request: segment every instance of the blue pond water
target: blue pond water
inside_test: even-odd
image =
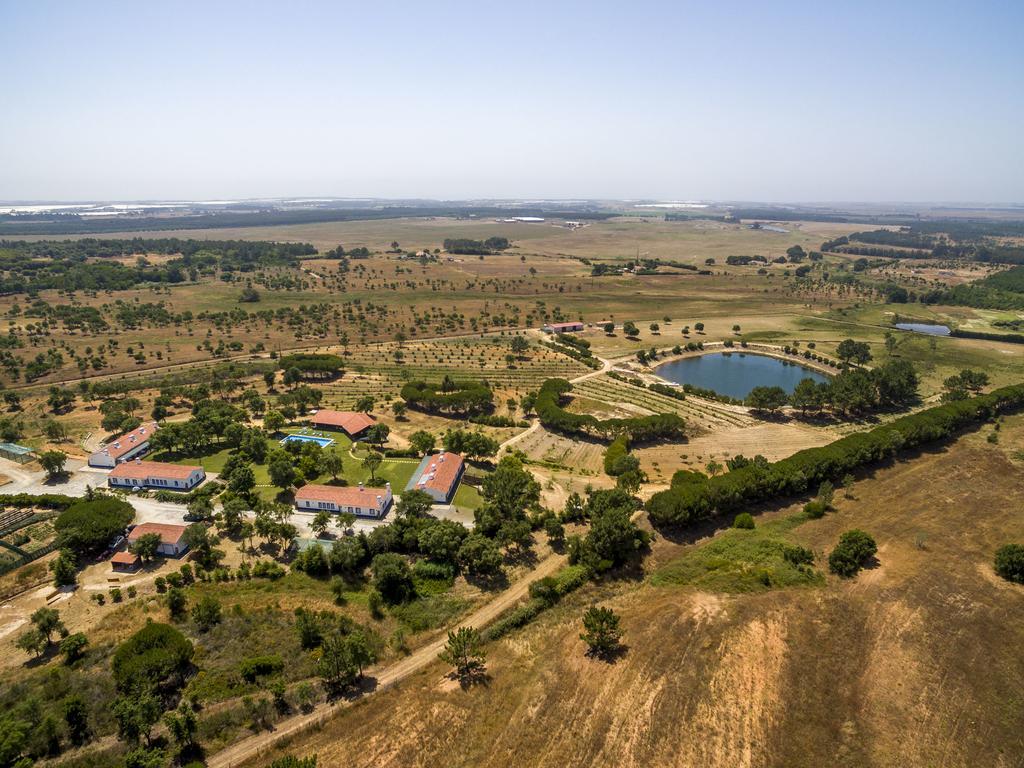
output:
[[[320,437],[310,435],[290,434],[281,441],[282,444],[288,442],[314,442],[318,444],[322,447],[326,447],[333,444],[334,440],[330,438]]]
[[[930,335],[943,336],[949,336],[951,332],[949,327],[945,325],[917,323],[911,323],[896,323],[895,327],[902,330],[906,330]]]
[[[828,376],[798,364],[763,355],[734,352],[730,353],[714,353],[682,359],[664,364],[657,369],[658,375],[669,381],[713,390],[717,393],[739,399],[744,399],[755,386],[779,386],[790,394],[801,379],[810,378],[817,382],[828,381]]]

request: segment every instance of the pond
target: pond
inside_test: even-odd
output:
[[[910,322],[895,323],[895,326],[898,329],[938,336],[949,336],[951,332],[949,327],[945,325]]]
[[[667,380],[679,384],[688,384],[701,388],[713,390],[717,393],[743,400],[755,386],[780,386],[789,394],[803,378],[810,378],[818,383],[828,381],[830,377],[797,363],[763,355],[733,352],[723,352],[685,358],[664,364],[657,369],[658,375]]]

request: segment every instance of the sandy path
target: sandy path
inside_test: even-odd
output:
[[[248,737],[213,755],[207,761],[208,768],[234,768],[282,740],[294,736],[331,718],[353,702],[341,700],[311,713],[294,717],[281,722],[274,731],[265,732]],[[563,555],[551,555],[542,561],[527,575],[462,621],[460,625],[482,628],[528,594],[529,585],[538,579],[554,574],[568,559]],[[428,644],[418,649],[407,657],[381,670],[368,670],[367,676],[375,679],[376,687],[365,696],[390,687],[416,673],[434,661],[448,639],[445,632]]]

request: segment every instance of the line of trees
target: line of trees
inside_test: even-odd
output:
[[[974,398],[948,403],[906,416],[868,431],[849,435],[826,446],[804,450],[772,464],[752,463],[732,470],[725,475],[709,478],[694,472],[676,472],[670,489],[656,494],[646,503],[651,519],[657,525],[686,525],[715,515],[728,513],[748,504],[773,498],[802,494],[823,481],[842,476],[854,469],[895,456],[898,452],[947,438],[966,426],[983,421],[998,413],[1024,405],[1024,384],[1006,387]]]

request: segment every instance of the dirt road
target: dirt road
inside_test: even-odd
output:
[[[320,708],[306,715],[300,715],[281,722],[275,730],[250,736],[211,756],[207,762],[208,768],[234,768],[271,747],[280,741],[294,736],[331,718],[352,702],[344,700]],[[565,555],[550,555],[528,574],[462,621],[461,625],[482,628],[528,594],[529,585],[540,578],[551,575],[567,562]],[[368,695],[388,688],[416,673],[434,661],[447,640],[447,634],[442,634],[430,643],[418,649],[408,656],[382,669],[367,670],[367,677],[375,679],[376,687]]]

